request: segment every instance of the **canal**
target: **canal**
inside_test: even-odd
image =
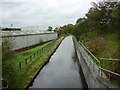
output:
[[[72,37],[73,36],[69,36],[65,38],[60,45],[56,51],[51,57],[48,64],[43,68],[35,79],[33,83],[29,88],[82,88],[82,84],[81,79],[79,72],[77,61],[75,57],[75,51],[73,42]]]

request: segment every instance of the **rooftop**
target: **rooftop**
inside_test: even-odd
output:
[[[23,31],[0,31],[0,36],[13,36],[26,35],[38,34],[47,33],[55,33],[52,31],[41,31],[37,30],[39,31],[34,30],[36,31],[29,30],[25,30]]]

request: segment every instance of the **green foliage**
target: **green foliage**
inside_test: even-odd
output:
[[[8,60],[2,64],[5,65],[2,67],[6,67],[4,69],[4,78],[7,78],[7,80],[9,76],[9,88],[24,88],[24,87],[28,82],[29,81],[32,79],[33,79],[33,77],[36,72],[36,70],[37,72],[39,68],[40,69],[47,60],[48,58],[54,50],[58,45],[63,38],[64,37],[62,37],[58,39],[44,44],[38,47],[30,49],[26,51],[18,53],[15,53],[15,57],[14,58],[10,58],[8,62]],[[48,46],[49,45],[50,45],[49,48],[40,53],[39,52],[39,56],[35,58],[32,58],[32,61],[30,62],[26,65],[25,66],[25,62],[22,62],[22,66],[21,70],[17,67],[19,67],[18,63],[21,61],[22,61],[26,58],[27,58],[31,55],[32,55],[37,51],[44,47]],[[10,67],[14,67],[14,71],[12,68]],[[9,66],[6,66],[7,65]],[[6,70],[7,69],[9,70]]]
[[[119,0],[115,2],[111,2],[108,0],[105,0],[94,3],[93,1],[92,6],[86,14],[86,18],[80,18],[76,21],[76,25],[74,25],[71,27],[68,25],[63,26],[60,32],[63,34],[70,33],[74,35],[78,41],[84,41],[84,43],[86,44],[85,42],[88,42],[87,45],[87,46],[94,55],[98,58],[120,58],[120,54],[115,54],[118,52],[120,52],[119,47],[119,40],[115,38],[118,35],[115,33],[119,33],[120,35],[120,0]],[[120,64],[120,63],[117,62],[114,67],[113,70],[114,71],[120,73],[120,68],[119,70]],[[104,67],[108,67],[108,62],[104,62],[103,68]],[[116,79],[117,80],[118,78],[114,76]],[[101,38],[99,37],[103,37],[103,39]]]
[[[117,11],[120,6],[119,7],[118,2],[112,2],[102,1],[98,3],[93,3],[93,6],[86,15],[87,16],[88,24],[89,29],[101,30],[99,32],[99,34],[103,34],[107,32],[108,33],[115,32],[117,28],[116,27],[115,25],[114,27],[114,23],[116,23],[118,18],[120,17],[120,16],[117,15],[118,16],[116,20],[114,17],[116,16],[115,14],[115,10],[118,14],[119,11]],[[114,31],[113,27],[116,28]]]
[[[2,28],[2,31],[21,31],[21,28]]]
[[[113,33],[118,32],[118,31],[120,28],[120,1],[113,2],[105,1],[101,1],[97,3],[94,3],[93,1],[92,6],[88,12],[87,14],[86,12],[86,18],[80,18],[76,21],[76,25],[69,24],[62,27],[61,26],[61,30],[57,33],[61,34],[65,34],[69,33],[74,35],[77,39],[77,40],[82,39],[92,38],[98,36],[108,33]]]
[[[41,45],[43,42],[43,40],[41,38],[39,42]]]
[[[48,31],[52,31],[52,29],[53,29],[50,25],[47,30]]]
[[[3,54],[8,52],[12,51],[12,50],[15,46],[15,44],[14,39],[10,37],[5,37],[7,38],[3,38],[2,41],[2,52]]]
[[[8,83],[10,87],[13,82],[15,83],[15,81],[16,81],[14,77],[17,76],[16,70],[15,69],[13,65],[14,65],[14,61],[11,61],[11,59],[15,57],[15,55],[13,51],[12,50],[14,47],[15,46],[14,39],[10,37],[6,37],[8,38],[3,38],[2,47],[2,74],[3,78],[6,78],[8,82]]]

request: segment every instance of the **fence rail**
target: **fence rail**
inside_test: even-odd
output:
[[[45,46],[44,46],[40,49],[34,53],[23,60],[21,61],[17,64],[14,66],[17,67],[19,69],[20,69],[24,66],[28,64],[29,62],[33,61],[33,59],[37,58],[39,56],[45,51],[49,51],[50,50],[50,46],[51,48],[56,40],[55,40],[51,42]]]
[[[120,59],[116,59],[106,58],[100,58],[100,60],[107,60],[111,61],[109,60],[114,61],[120,61]]]
[[[94,71],[96,71],[101,78],[104,70],[105,71],[108,73],[109,73],[109,77],[108,77],[110,81],[110,75],[112,74],[117,76],[120,77],[120,74],[112,71],[111,69],[109,70],[102,67],[102,64],[104,64],[100,61],[105,60],[106,60],[110,61],[110,65],[109,65],[112,69],[111,64],[111,62],[114,61],[120,61],[120,59],[114,59],[108,58],[110,59],[102,58],[98,59],[87,49],[83,43],[79,41],[78,43],[77,41],[73,36],[73,38],[75,41],[76,48],[77,47],[81,48],[80,49],[80,53],[81,51],[82,57],[83,55],[85,59],[86,57],[86,59],[89,63],[93,70]]]

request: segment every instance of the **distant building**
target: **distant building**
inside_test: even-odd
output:
[[[48,27],[43,25],[36,25],[38,26],[34,26],[22,27],[22,30],[41,30],[39,31],[47,30]]]
[[[9,38],[10,36],[13,40],[14,38],[15,44],[15,46],[13,50],[16,50],[24,48],[31,46],[37,45],[40,44],[41,40],[43,42],[45,42],[56,39],[58,37],[57,33],[49,31],[45,31],[35,30],[25,30],[21,31],[4,31],[0,32],[0,35],[1,33],[3,38],[2,38],[4,41],[4,38]]]
[[[38,30],[42,31],[47,30],[49,26],[45,25],[36,25],[38,26],[34,26],[22,27],[21,30]],[[55,27],[51,27],[54,29],[55,29]]]

